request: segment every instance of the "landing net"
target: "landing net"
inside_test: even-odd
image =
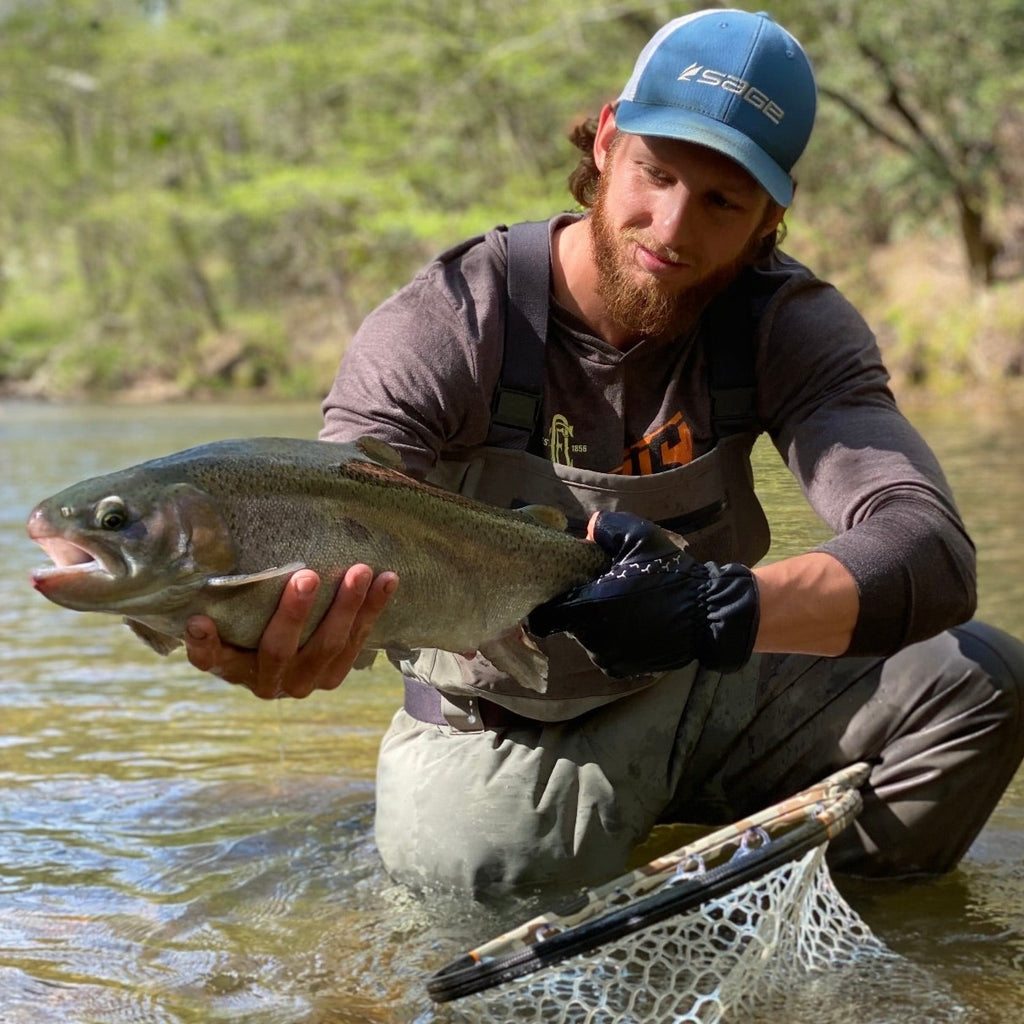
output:
[[[867,777],[868,766],[857,764],[759,814],[703,837],[581,896],[574,905],[542,915],[452,961],[427,982],[434,1002],[449,1004],[437,1019],[449,1021],[533,1021],[566,1024],[711,1024],[723,1020],[750,1020],[749,1013],[785,999],[799,976],[851,966],[867,957],[892,956],[837,891],[824,860],[828,842],[852,821],[862,806],[858,788]]]

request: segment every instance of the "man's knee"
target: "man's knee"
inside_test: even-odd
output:
[[[1019,708],[1024,702],[1024,644],[1015,637],[985,622],[973,620],[949,631],[956,638],[962,655],[968,662],[976,664],[999,688],[1006,691],[1010,700]]]
[[[973,703],[979,722],[986,726],[983,733],[992,752],[1005,766],[1007,784],[1024,756],[1024,645],[1016,638],[992,625],[975,620],[949,630],[948,635],[955,644],[961,664],[952,659],[949,667],[954,679],[961,680],[967,694],[967,700]]]
[[[1008,785],[1024,757],[1024,643],[1015,637],[989,624],[973,621],[953,631],[960,641],[964,656],[973,660],[986,675],[991,685],[998,689],[1001,697],[1003,758],[1007,766],[1004,787]]]
[[[1008,744],[1007,755],[1015,750],[1024,752],[1024,643],[988,623],[972,620],[932,639],[905,649],[890,659],[882,675],[903,680],[895,685],[906,691],[903,706],[909,711],[902,729],[923,727],[943,721],[947,727],[955,727],[955,722],[979,738],[995,732],[1000,734],[1000,744]]]
[[[981,622],[971,622],[904,650],[890,659],[883,671],[884,705],[899,709],[874,765],[865,794],[865,807],[856,825],[833,845],[833,866],[860,874],[944,873],[955,866],[986,821],[1024,758],[1024,644],[1000,630]]]

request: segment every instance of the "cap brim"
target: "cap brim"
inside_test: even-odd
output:
[[[787,207],[791,204],[794,192],[794,185],[791,177],[762,149],[752,142],[747,135],[715,119],[677,108],[669,108],[623,100],[617,105],[615,118],[617,127],[626,133],[676,139],[694,143],[714,150],[732,159],[749,172],[779,206]]]

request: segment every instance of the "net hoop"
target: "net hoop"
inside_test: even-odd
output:
[[[863,805],[859,789],[868,776],[870,766],[858,762],[783,801],[687,844],[601,886],[586,891],[567,906],[540,915],[453,960],[428,979],[427,990],[434,1003],[444,1003],[489,989],[615,942],[668,919],[706,905],[739,886],[755,880],[829,842],[853,821]]]

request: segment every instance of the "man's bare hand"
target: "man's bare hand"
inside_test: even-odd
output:
[[[191,616],[186,625],[185,642],[189,660],[195,667],[245,687],[263,700],[284,697],[304,698],[317,689],[332,690],[341,684],[351,669],[377,619],[397,587],[398,575],[387,571],[374,578],[371,567],[360,563],[349,568],[341,581],[334,600],[320,624],[302,647],[298,643],[320,582],[317,574],[311,570],[299,570],[289,579],[273,617],[269,621],[256,651],[240,649],[220,641],[214,621],[204,616]]]

